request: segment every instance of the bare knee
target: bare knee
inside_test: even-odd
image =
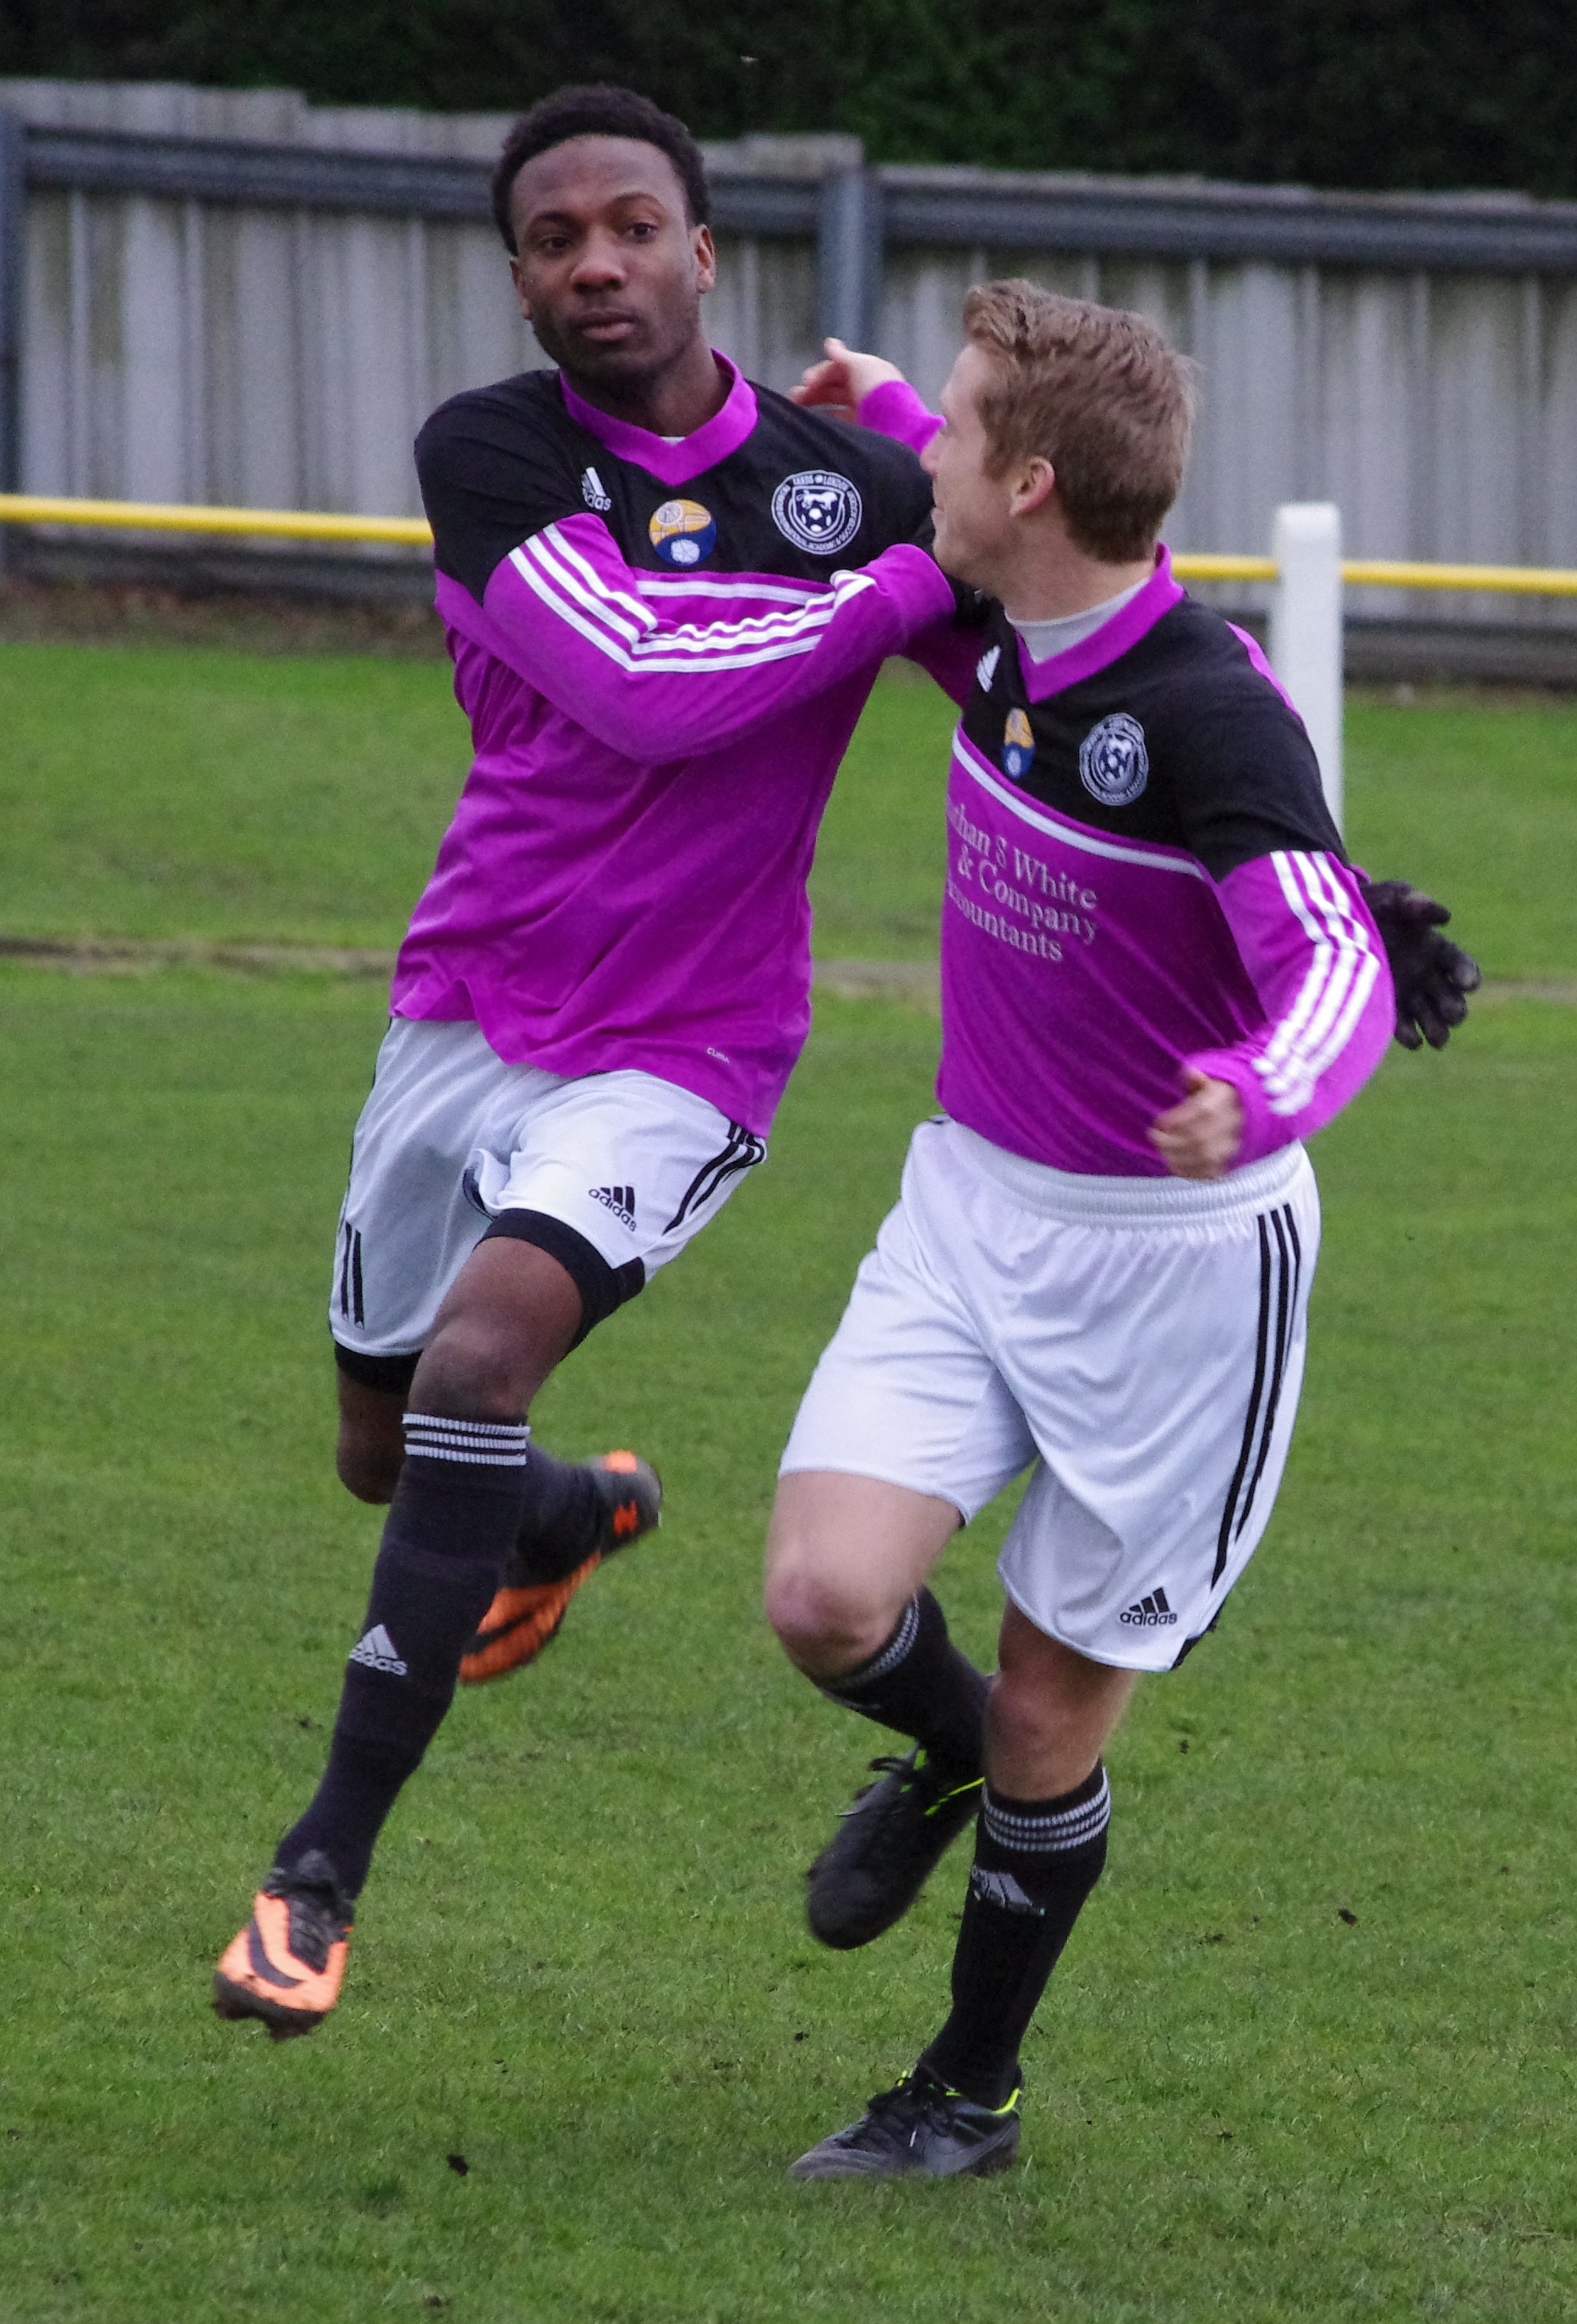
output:
[[[517,1422],[523,1418],[539,1381],[529,1364],[522,1363],[517,1339],[493,1317],[463,1314],[440,1323],[431,1337],[412,1385],[411,1409],[489,1421]]]
[[[792,1662],[812,1677],[825,1678],[852,1671],[881,1650],[961,1520],[951,1504],[872,1480],[840,1472],[792,1471],[780,1480],[770,1526],[765,1600],[767,1617]]]
[[[1054,1798],[1078,1787],[1091,1774],[1132,1693],[1138,1674],[1093,1662],[1038,1631],[1011,1606],[1001,1628],[1000,1670],[989,1697],[987,1721],[987,1767],[993,1786],[1010,1796],[1027,1799]]]
[[[1000,1672],[991,1687],[988,1722],[994,1755],[1015,1765],[1035,1764],[1055,1775],[1052,1791],[1073,1788],[1089,1774],[1100,1748],[1065,1699],[1046,1692],[1020,1676]]]
[[[484,1239],[468,1259],[441,1306],[411,1386],[410,1409],[485,1421],[511,1422],[522,1420],[544,1380],[574,1343],[583,1320],[582,1296],[569,1274],[557,1260],[533,1245],[508,1238]]]
[[[815,1676],[852,1670],[878,1652],[891,1631],[899,1610],[890,1609],[883,1598],[860,1590],[855,1577],[835,1577],[811,1562],[799,1563],[790,1556],[774,1563],[768,1575],[764,1596],[766,1617],[791,1661]]]

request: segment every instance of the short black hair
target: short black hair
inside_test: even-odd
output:
[[[612,84],[567,86],[541,100],[516,120],[506,137],[492,182],[493,212],[501,235],[512,256],[518,252],[510,208],[513,184],[524,163],[545,151],[576,137],[595,135],[628,138],[654,145],[669,158],[680,180],[691,225],[706,224],[709,212],[709,190],[701,151],[684,124],[637,92]]]

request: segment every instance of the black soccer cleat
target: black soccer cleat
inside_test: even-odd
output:
[[[991,2176],[1012,2166],[1020,2141],[1019,2089],[999,2109],[984,2107],[954,2092],[921,2065],[891,2089],[873,2097],[861,2119],[822,2141],[791,2164],[789,2175],[798,2179]]]
[[[824,1944],[842,1950],[863,1946],[885,1932],[908,1911],[947,1848],[976,1816],[982,1788],[982,1777],[955,1782],[934,1770],[918,1748],[905,1757],[880,1757],[870,1764],[881,1780],[863,1789],[843,1814],[837,1832],[808,1870],[807,1912],[810,1932]]]

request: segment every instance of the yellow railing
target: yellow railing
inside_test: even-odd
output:
[[[25,494],[0,494],[0,522],[56,525],[348,543],[377,543],[424,548],[431,545],[430,529],[421,518],[386,518],[334,513],[152,503]],[[1342,563],[1342,580],[1348,586],[1376,586],[1577,597],[1577,570],[1357,558]],[[1269,557],[1181,553],[1173,559],[1175,572],[1184,580],[1274,582],[1277,577],[1277,562]]]
[[[1342,562],[1342,580],[1348,586],[1378,586],[1434,590],[1480,591],[1554,596],[1577,595],[1577,570],[1396,560],[1354,559]],[[1275,560],[1265,557],[1178,553],[1173,559],[1173,570],[1182,580],[1274,582],[1278,576]]]
[[[380,543],[430,548],[432,536],[425,520],[178,504],[161,504],[21,494],[0,494],[0,522],[66,525],[161,531],[177,531],[321,541]]]
[[[1177,553],[1172,558],[1172,570],[1180,579],[1200,581],[1274,581],[1278,577],[1276,560],[1264,557]]]

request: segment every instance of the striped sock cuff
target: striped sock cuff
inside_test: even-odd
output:
[[[1108,1827],[1111,1812],[1111,1792],[1103,1765],[1099,1762],[1088,1781],[1061,1801],[1041,1803],[1007,1803],[993,1794],[988,1783],[983,1794],[982,1819],[985,1834],[998,1848],[1021,1854],[1053,1855],[1081,1848],[1098,1838]]]
[[[403,1421],[406,1456],[493,1468],[522,1468],[527,1464],[530,1427],[525,1424],[491,1423],[452,1418],[406,1412]]]
[[[909,1600],[893,1634],[874,1657],[833,1682],[817,1682],[821,1692],[832,1700],[857,1708],[863,1692],[895,1671],[912,1651],[921,1626],[918,1598]]]

